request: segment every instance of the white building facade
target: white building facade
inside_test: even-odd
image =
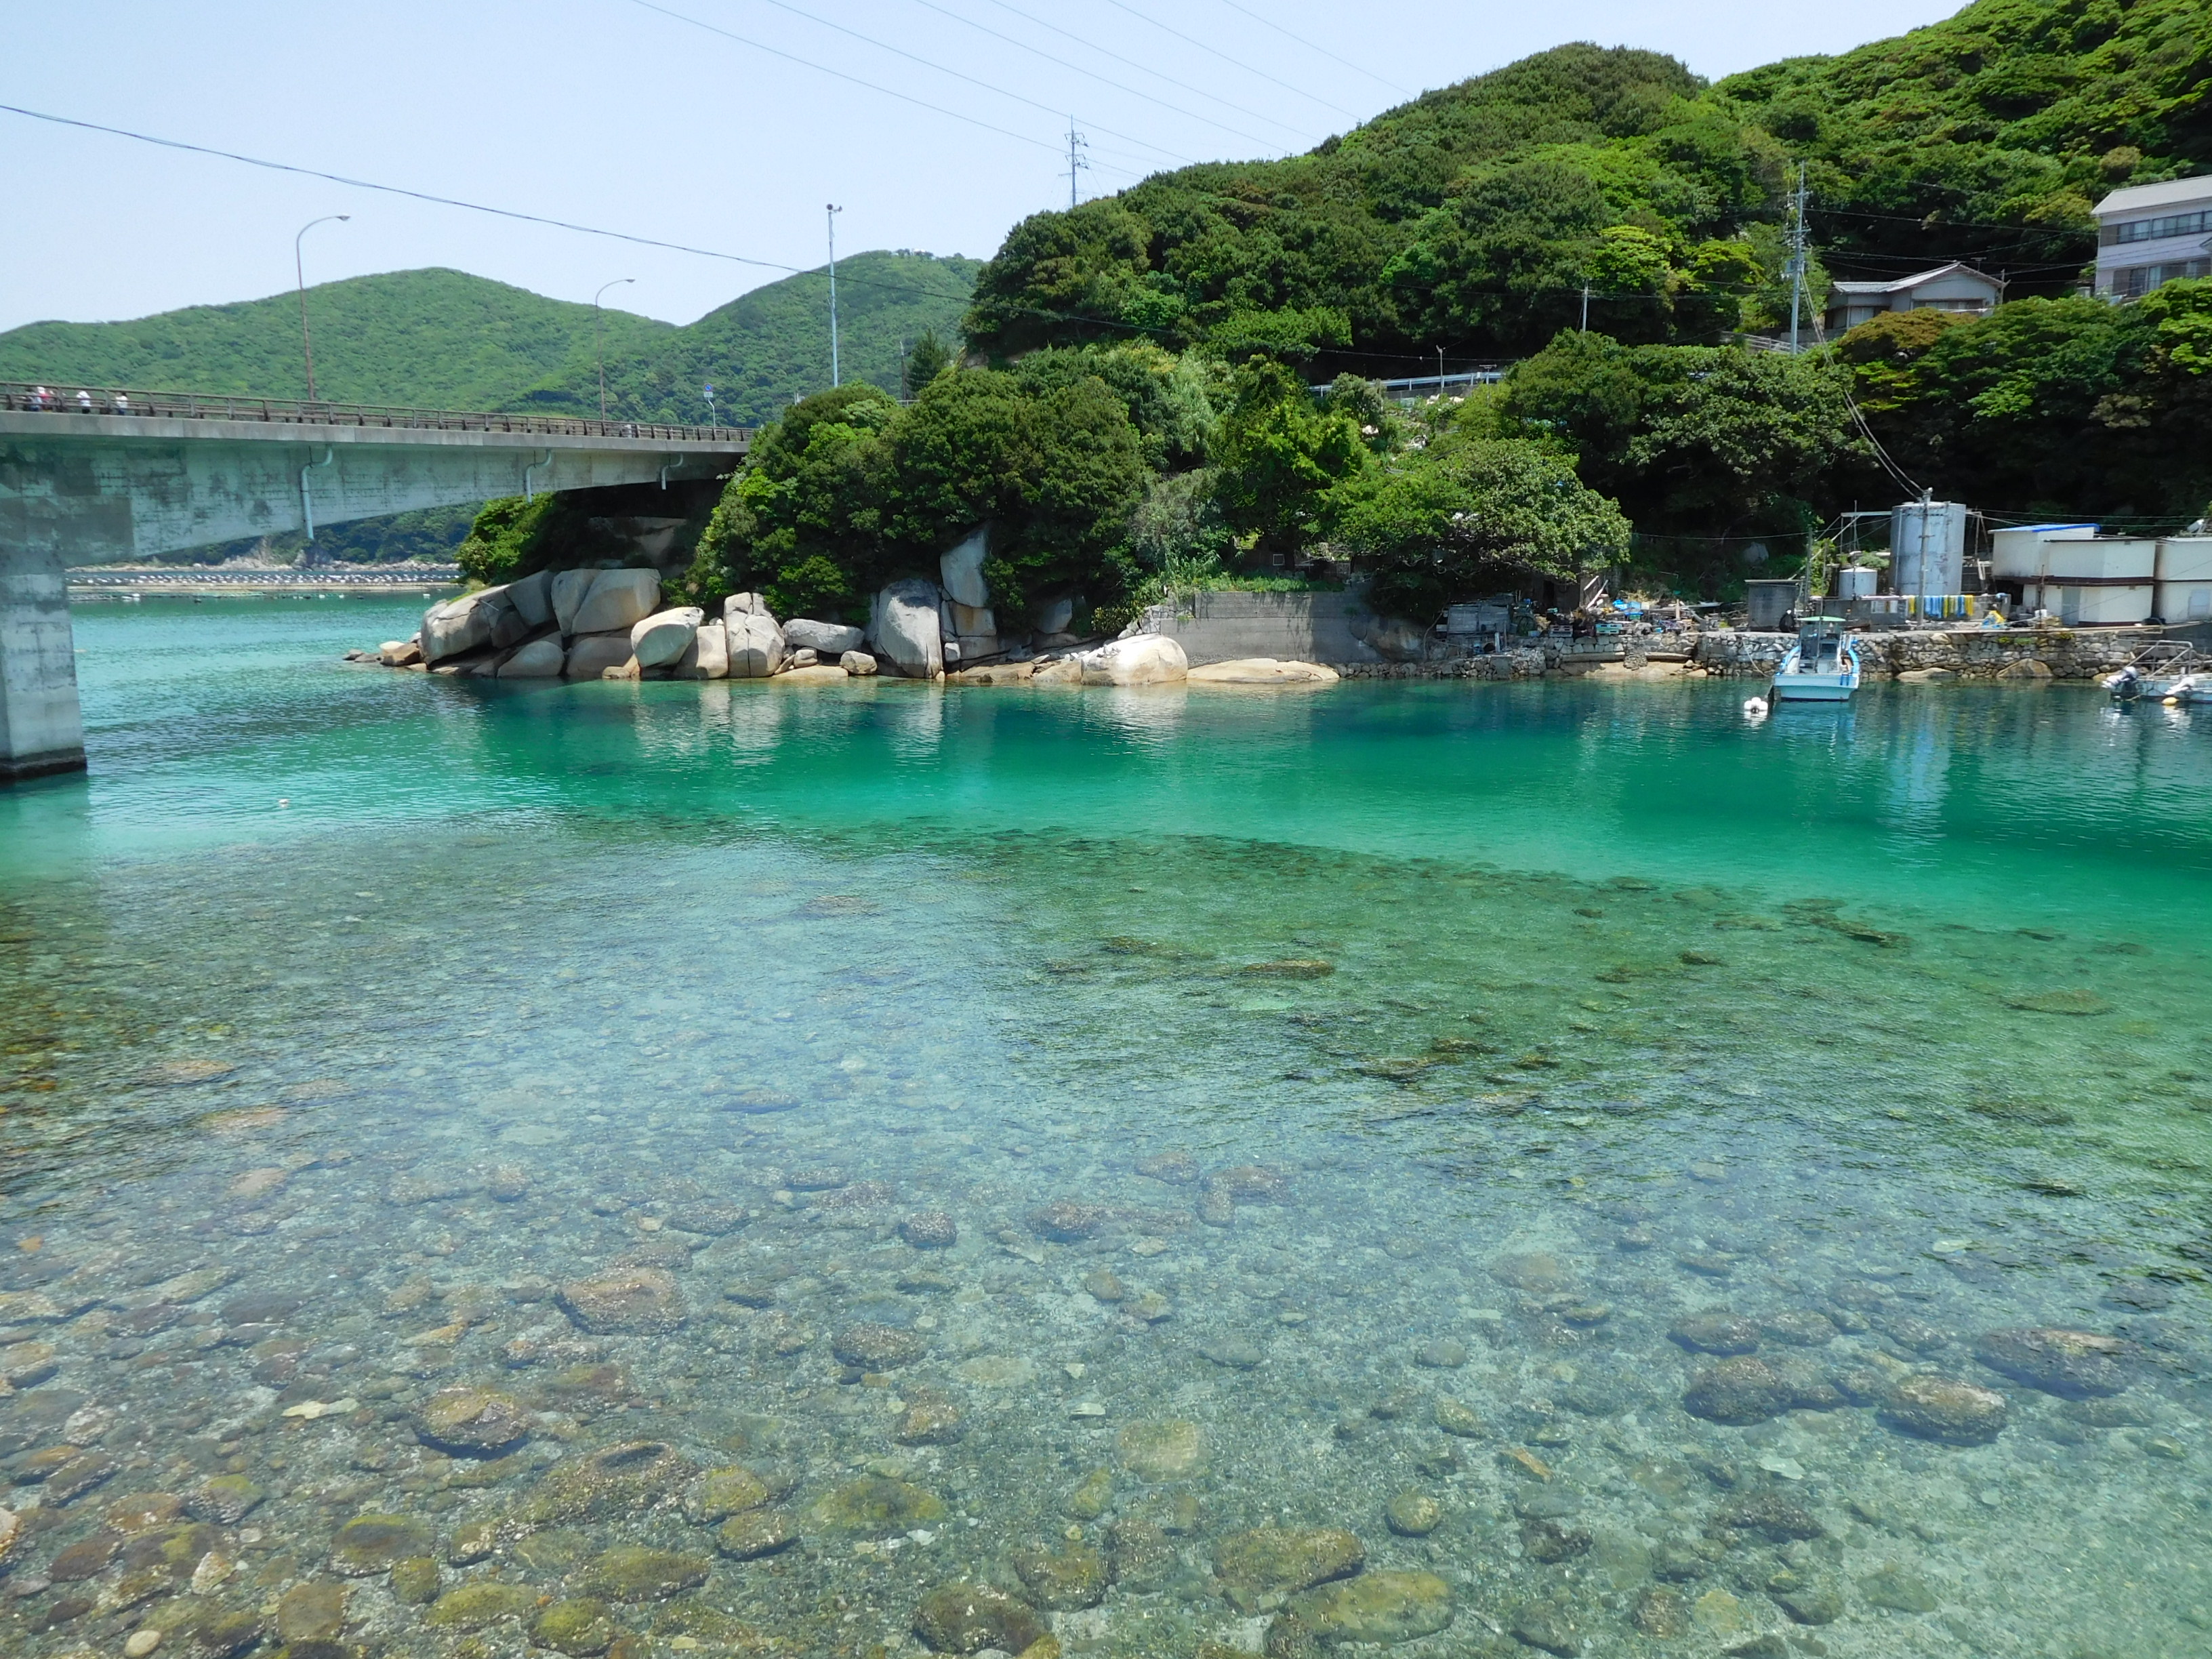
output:
[[[2100,228],[2094,292],[2116,301],[2140,298],[2168,280],[2212,276],[2212,174],[2124,189],[2109,193],[2094,210]]]
[[[1827,333],[1837,336],[1887,312],[1935,309],[1974,316],[1986,316],[2002,298],[2003,282],[1957,261],[1901,277],[1885,281],[1834,280],[1831,285],[1824,319]]]

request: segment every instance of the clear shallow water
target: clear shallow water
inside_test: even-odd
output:
[[[112,1651],[144,1620],[178,1652],[306,1639],[329,1585],[346,1586],[342,1640],[391,1654],[519,1653],[543,1611],[597,1593],[617,1628],[653,1652],[917,1652],[916,1605],[948,1580],[992,1581],[1056,1619],[1066,1650],[1119,1655],[1254,1650],[1285,1584],[1255,1577],[1241,1533],[1267,1524],[1356,1534],[1369,1589],[1294,1603],[1309,1633],[1408,1632],[1402,1654],[1722,1652],[2165,1656],[2212,1646],[2205,1431],[2209,732],[2078,691],[1875,688],[1850,707],[1742,721],[1743,686],[1346,686],[1317,697],[685,685],[502,688],[343,666],[338,650],[406,631],[404,608],[336,599],[87,608],[77,621],[94,773],[0,796],[0,1334],[17,1387],[0,1420],[21,1528],[0,1595],[11,1651]],[[1923,1372],[2002,1396],[1995,1440],[1960,1445],[1905,1431],[1894,1390]],[[1987,1334],[2053,1326],[2116,1340],[2067,1384]],[[735,1538],[693,1471],[736,1465],[762,1477]],[[457,1387],[494,1391],[490,1430],[451,1431]],[[1441,1509],[1433,1531],[1394,1531],[1385,1510],[1408,1492]],[[405,1522],[367,1553],[332,1540],[364,1513]],[[957,1242],[917,1249],[898,1224],[936,1211]],[[624,1304],[561,1286],[632,1274]]]

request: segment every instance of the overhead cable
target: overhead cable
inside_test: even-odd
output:
[[[1057,157],[1060,146],[931,102],[810,60],[653,3],[653,0],[634,0],[635,3],[672,19],[847,82],[968,124],[1052,152]]]
[[[1066,111],[927,58],[823,17],[786,0],[762,0],[765,3],[814,23],[992,93],[1060,117]],[[1189,166],[1192,159],[1140,138],[1091,123],[1097,130]],[[727,33],[714,26],[641,0],[641,4],[717,33]]]
[[[1206,43],[1158,21],[1121,0],[1106,0],[1109,4],[1242,70],[1356,121],[1363,118],[1360,115],[1234,58]]]
[[[1073,62],[1020,40],[1015,36],[996,30],[936,3],[934,0],[914,0],[914,3],[975,30],[1105,85],[1231,134],[1269,149],[1278,148],[1274,143],[1181,106],[1084,68]],[[1285,128],[1309,142],[1308,137],[1298,130],[1259,112],[1253,111],[1145,66],[1132,64],[1160,79],[1210,98],[1227,107]],[[1067,32],[1048,24],[1042,25],[1065,35]],[[1106,55],[1127,63],[1116,55],[1107,52]],[[1090,49],[1103,52],[1103,48],[1093,47]],[[1030,19],[1041,24],[1043,20]],[[1026,17],[1027,14],[1015,13]]]
[[[1233,0],[1219,0],[1221,3],[1343,67],[1352,70],[1402,96],[1410,97],[1416,95],[1409,90],[1353,63],[1288,29],[1264,15]]]

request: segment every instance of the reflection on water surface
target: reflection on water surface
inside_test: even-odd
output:
[[[10,1652],[223,1652],[846,1654],[1321,1652],[1365,1640],[1403,1654],[2171,1655],[2212,1644],[2204,1553],[2206,1162],[2204,734],[2073,693],[1895,692],[1746,729],[1731,687],[1358,687],[1285,701],[875,689],[834,699],[740,686],[492,690],[328,667],[336,647],[396,631],[380,609],[307,603],[92,614],[81,623],[96,771],[0,804],[0,1376]]]

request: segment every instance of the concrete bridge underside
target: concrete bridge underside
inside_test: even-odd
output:
[[[614,485],[700,480],[728,475],[744,457],[746,437],[573,435],[553,433],[0,410],[0,782],[82,769],[85,763],[65,581],[70,565],[131,561],[223,541],[496,497]]]

